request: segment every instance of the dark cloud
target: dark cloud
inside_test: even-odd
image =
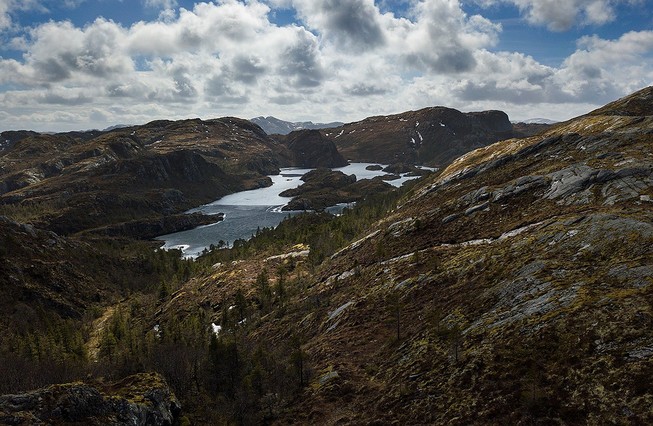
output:
[[[292,105],[298,103],[302,101],[302,97],[294,95],[280,95],[278,96],[273,96],[269,98],[269,101],[275,104],[280,105]]]
[[[40,80],[51,82],[59,82],[67,79],[71,77],[71,65],[62,60],[62,58],[46,58],[34,62],[34,68],[38,75]]]
[[[412,53],[405,56],[407,62],[409,66],[421,69],[434,73],[451,74],[464,72],[472,70],[476,65],[476,61],[471,51],[462,47],[457,48],[450,48],[450,50],[427,52]]]
[[[362,1],[342,0],[328,0],[323,2],[323,7],[327,16],[328,28],[339,39],[344,43],[363,48],[377,47],[384,43],[384,38],[382,29],[376,20],[377,13],[375,9]]]
[[[347,93],[356,96],[360,96],[362,97],[376,95],[382,95],[388,93],[388,89],[374,85],[360,83],[351,86],[345,90]]]
[[[205,95],[211,100],[218,103],[231,104],[244,104],[248,103],[249,99],[245,92],[238,90],[221,75],[215,75],[207,80],[205,87]]]
[[[74,106],[78,105],[87,104],[93,101],[93,98],[82,95],[81,94],[73,97],[67,97],[57,94],[51,93],[47,93],[40,97],[39,102],[47,104],[54,104],[59,105]]]
[[[438,54],[437,58],[427,61],[427,64],[431,71],[446,73],[458,73],[472,70],[477,64],[471,51],[466,49],[461,49],[459,50],[454,50],[443,52]]]
[[[232,75],[235,80],[248,84],[252,84],[256,82],[257,78],[261,75],[265,74],[267,70],[266,67],[261,64],[261,61],[258,57],[250,56],[238,55],[232,62],[228,68],[228,72]]]
[[[303,0],[294,2],[308,23],[329,38],[333,39],[338,43],[350,48],[367,49],[378,47],[385,43],[384,33],[378,19],[379,13],[372,2],[364,0]]]
[[[520,105],[546,101],[546,93],[544,87],[534,88],[532,90],[514,89],[503,87],[498,87],[497,81],[483,82],[479,82],[467,81],[464,85],[453,90],[454,95],[459,99],[463,101],[501,101],[508,102]]]
[[[175,93],[176,97],[180,100],[191,100],[197,97],[198,94],[195,88],[191,79],[185,71],[180,70],[180,71],[175,72],[173,77],[175,85],[176,92]]]
[[[286,78],[290,85],[297,88],[309,88],[319,86],[324,76],[324,72],[319,62],[319,53],[317,43],[305,33],[301,31],[294,44],[283,51],[280,56],[280,62],[279,73],[282,77]]]

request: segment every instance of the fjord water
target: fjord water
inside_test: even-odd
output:
[[[254,235],[258,228],[275,227],[285,218],[291,215],[302,213],[298,211],[281,211],[282,207],[289,202],[291,198],[278,196],[285,190],[298,187],[302,183],[300,177],[312,169],[284,168],[279,175],[271,175],[272,186],[231,194],[213,202],[188,211],[188,213],[199,212],[209,215],[213,214],[224,213],[224,220],[189,230],[156,237],[165,242],[163,249],[181,249],[184,257],[196,257],[213,244],[217,246],[220,241],[230,245],[237,239],[247,239]],[[371,163],[353,163],[347,166],[335,169],[349,175],[354,174],[358,180],[367,179],[386,174],[385,172],[366,170]],[[396,186],[400,186],[406,181],[416,177],[401,176],[401,178],[388,182]],[[343,206],[334,206],[330,211],[334,212],[341,210]]]

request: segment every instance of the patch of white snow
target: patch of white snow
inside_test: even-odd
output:
[[[217,337],[220,333],[222,329],[222,326],[220,325],[216,325],[215,323],[211,323],[212,331]]]

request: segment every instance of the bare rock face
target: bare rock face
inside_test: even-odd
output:
[[[339,167],[346,166],[348,163],[342,155],[338,151],[335,144],[330,139],[325,137],[317,130],[301,130],[292,133],[286,137],[285,143],[290,151],[292,158],[292,164],[301,167],[309,168],[318,167]]]
[[[15,425],[52,424],[119,425],[173,425],[181,410],[181,406],[172,392],[160,376],[152,373],[135,375],[109,385],[93,385],[82,383],[76,383],[57,385],[18,395],[10,395],[0,396],[0,423]]]

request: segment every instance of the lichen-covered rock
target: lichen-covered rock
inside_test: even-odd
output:
[[[171,426],[179,416],[181,407],[174,395],[160,376],[152,373],[131,376],[113,384],[97,384],[75,383],[56,385],[23,394],[0,396],[0,423],[12,425],[47,425],[68,424],[101,425],[136,425]]]

